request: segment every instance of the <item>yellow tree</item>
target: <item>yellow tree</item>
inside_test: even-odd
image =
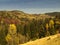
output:
[[[48,22],[45,27],[46,27],[46,29],[47,31],[49,27]]]
[[[50,30],[49,31],[51,35],[55,34],[54,24],[54,20],[51,19],[49,22],[49,28]]]
[[[8,33],[12,34],[12,35],[16,33],[17,31],[15,24],[10,24],[9,26]]]
[[[45,26],[47,33],[46,31],[46,36],[49,36],[50,35],[49,30],[49,24],[47,22]]]
[[[51,19],[49,22],[49,26],[50,28],[54,28],[54,21]]]
[[[8,42],[8,45],[18,45],[19,43],[19,38],[17,36],[17,30],[15,24],[10,24],[8,29],[8,33],[6,37],[6,41]]]

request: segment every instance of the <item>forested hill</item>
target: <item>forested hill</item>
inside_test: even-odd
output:
[[[0,11],[0,20],[4,19],[4,22],[7,23],[18,23],[16,22],[20,23],[18,22],[29,20],[36,19],[40,20],[38,19],[42,19],[54,17],[57,15],[59,18],[60,16],[60,12],[55,12],[42,14],[28,14],[23,12],[23,11],[14,10],[12,11]],[[51,15],[52,15],[52,16],[51,17]],[[14,21],[13,22],[13,20],[14,20]]]
[[[46,19],[44,18],[50,18],[50,16],[43,14],[28,14],[23,12],[23,11],[14,10],[12,11],[0,11],[0,21],[3,20],[4,20],[5,23],[20,23],[21,21],[25,21],[35,19],[44,19],[42,18]]]
[[[56,16],[60,17],[60,12],[51,12],[50,13],[46,13],[44,14],[52,16]]]
[[[52,16],[50,14],[29,14],[21,11],[23,11],[13,10],[13,11],[0,11],[0,43],[1,45],[11,44],[12,45],[12,39],[14,43],[13,44],[15,45],[17,43],[17,44],[25,43],[31,40],[36,40],[36,39],[39,39],[47,36],[54,35],[54,34],[60,33],[60,13],[59,16],[58,15],[56,17],[55,14],[51,14],[55,16]],[[16,38],[13,38],[13,37],[16,37]],[[11,34],[13,34],[11,35]],[[11,37],[11,36],[13,36]],[[58,13],[57,13],[58,14]],[[14,39],[14,40],[13,39]]]

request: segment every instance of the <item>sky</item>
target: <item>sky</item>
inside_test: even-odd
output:
[[[60,0],[0,0],[0,10],[18,10],[22,11],[26,13],[34,13],[32,14],[38,13],[36,14],[40,13],[53,12],[60,12]]]

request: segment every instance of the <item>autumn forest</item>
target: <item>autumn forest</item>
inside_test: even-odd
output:
[[[53,12],[42,14],[28,14],[21,11],[15,10],[11,11],[0,11],[0,45],[15,45],[22,44],[28,42],[32,40],[34,41],[34,40],[38,39],[52,35],[60,33],[60,12]]]

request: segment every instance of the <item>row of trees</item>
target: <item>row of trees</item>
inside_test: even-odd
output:
[[[17,25],[17,32],[23,35],[24,35],[30,39],[28,40],[34,40],[38,38],[41,38],[46,36],[53,35],[57,33],[59,33],[60,28],[59,30],[60,24],[55,22],[57,22],[57,20],[53,19],[49,18],[51,19],[40,20],[36,20],[34,19],[31,21],[25,21],[25,23],[26,24],[22,25],[23,24]],[[58,21],[59,23],[59,20]]]

